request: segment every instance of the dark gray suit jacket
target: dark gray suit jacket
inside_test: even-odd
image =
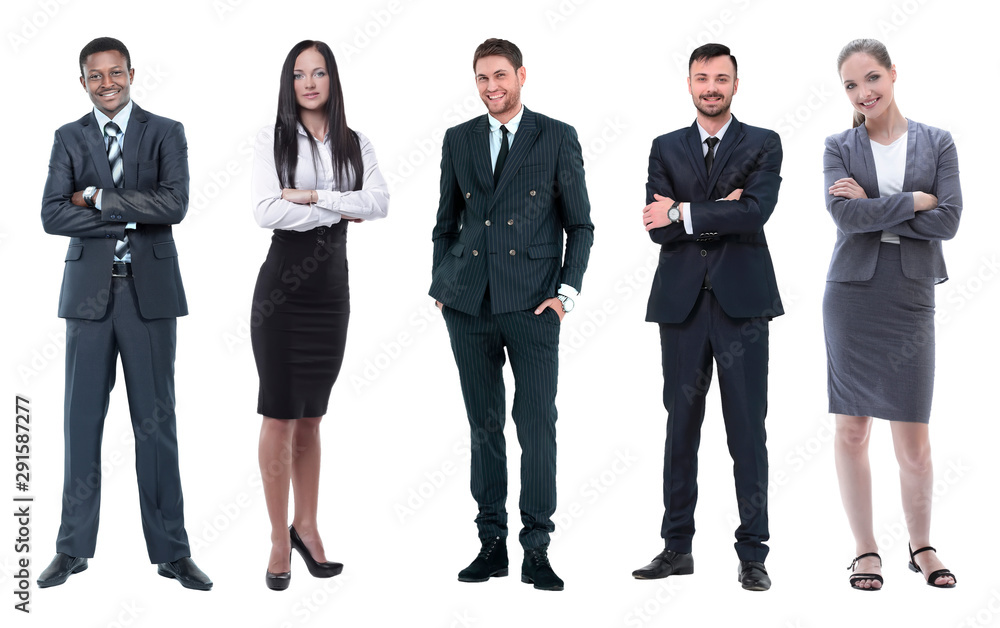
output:
[[[123,237],[127,223],[135,221],[137,228],[128,232],[135,287],[142,316],[151,319],[177,317],[188,313],[171,227],[183,219],[188,208],[189,180],[186,140],[182,124],[150,113],[133,104],[123,152],[124,181],[122,188],[115,189],[102,132],[92,111],[79,120],[66,124],[56,131],[43,198],[41,216],[46,233],[70,236],[58,313],[63,318],[99,319],[104,316],[110,295],[112,267],[116,242]],[[91,185],[101,188],[101,210],[78,207],[70,202],[72,194]]]
[[[874,275],[883,230],[899,235],[902,272],[908,278],[933,278],[937,284],[948,278],[940,241],[953,238],[958,228],[962,207],[957,154],[951,135],[946,131],[908,120],[906,168],[902,192],[880,199],[871,141],[864,125],[827,137],[824,161],[825,191],[838,179],[852,177],[866,192],[868,199],[847,199],[826,193],[826,205],[838,229],[837,239],[827,277],[828,281],[866,281]],[[937,208],[915,213],[912,192],[919,191],[935,195],[939,201]]]
[[[536,308],[543,300],[554,297],[561,282],[580,290],[593,238],[589,199],[585,185],[582,152],[575,130],[571,126],[524,108],[524,113],[495,191],[490,157],[488,120],[485,114],[446,131],[442,152],[440,200],[433,236],[434,246],[431,296],[448,307],[478,316],[488,282],[490,290],[491,312],[495,314]],[[565,257],[563,249],[563,232],[566,236]]]

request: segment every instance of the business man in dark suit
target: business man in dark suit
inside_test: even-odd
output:
[[[776,132],[739,123],[729,110],[738,86],[736,60],[725,45],[707,44],[695,50],[690,57],[688,84],[698,115],[693,125],[656,138],[651,149],[643,222],[652,240],[662,246],[648,304],[646,320],[659,323],[664,375],[663,402],[668,413],[663,492],[665,511],[660,532],[666,547],[649,565],[632,573],[635,578],[646,579],[693,573],[692,544],[697,486],[697,454],[714,359],[719,368],[719,382],[729,450],[732,457],[741,523],[736,532],[740,580],[744,589],[767,590],[771,583],[763,563],[768,552],[767,487],[767,460],[765,426],[768,355],[768,320],[783,313],[763,228],[775,207],[780,183],[781,145]]]
[[[130,101],[129,90],[134,74],[126,47],[116,39],[102,37],[89,42],[80,53],[81,83],[94,105],[94,111],[56,130],[42,206],[42,221],[46,232],[70,237],[58,313],[67,320],[66,383],[64,409],[65,458],[62,517],[55,557],[37,581],[41,588],[63,584],[71,574],[85,570],[95,551],[100,508],[102,435],[119,352],[122,358],[135,443],[141,517],[149,557],[161,576],[177,579],[184,587],[208,591],[213,583],[192,561],[183,519],[183,504],[178,466],[173,375],[176,341],[176,317],[188,314],[171,227],[182,220],[187,211],[189,180],[186,139],[180,123],[148,113]]]
[[[507,349],[516,386],[512,414],[522,450],[520,512],[523,527],[518,537],[524,550],[521,580],[543,590],[563,590],[563,583],[548,563],[547,550],[556,503],[556,448],[555,433],[559,327],[581,285],[594,236],[580,144],[573,127],[522,107],[519,93],[527,75],[519,49],[509,41],[491,38],[477,48],[473,61],[477,86],[489,113],[447,130],[443,143],[440,202],[434,231],[433,279],[430,291],[444,315],[457,365],[472,433],[471,488],[480,510],[476,520],[482,546],[478,557],[458,575],[461,582],[479,582],[507,574],[507,473],[504,435],[505,393],[502,370]]]

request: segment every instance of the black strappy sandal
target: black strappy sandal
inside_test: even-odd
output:
[[[868,588],[857,586],[857,583],[863,580],[873,580],[878,581],[881,585],[885,585],[881,574],[867,573],[852,573],[849,580],[852,589],[864,591],[876,591],[881,590],[881,586],[879,588],[869,587]],[[878,557],[881,568],[882,560],[879,554],[874,552],[870,552],[857,556],[852,562],[848,569],[853,570],[858,561],[867,557]]]
[[[957,582],[955,575],[949,569],[940,569],[931,573],[927,578],[927,585],[937,588],[954,588]],[[915,555],[927,551],[936,551],[935,547],[927,546],[913,551],[908,543],[908,549],[910,552],[910,561],[908,565],[912,571],[923,574],[922,569],[915,563]],[[939,584],[935,582],[938,577],[949,576],[953,579],[953,583]]]

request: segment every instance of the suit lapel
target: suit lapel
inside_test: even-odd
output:
[[[469,138],[474,172],[484,189],[488,190],[493,188],[493,179],[490,164],[489,128],[486,115],[482,115],[472,127]]]
[[[503,189],[512,180],[521,164],[530,151],[536,139],[538,131],[535,114],[525,107],[523,115],[512,144],[500,178],[495,189],[491,206],[499,196]]]
[[[715,187],[722,172],[725,168],[730,157],[745,135],[743,125],[733,116],[732,121],[721,141],[716,148],[712,171],[708,183],[707,191],[711,194]]]
[[[864,174],[864,179],[860,179],[861,170],[855,170],[853,167],[851,173],[856,182],[864,189],[868,198],[880,198],[878,180],[871,143],[866,127],[863,124],[858,127],[857,137],[860,145],[856,151],[863,161],[862,165]]]
[[[906,162],[905,172],[902,187],[903,192],[921,188],[916,188],[915,183],[917,163],[916,155],[917,145],[917,125],[912,121],[907,118],[907,139]]]
[[[130,188],[138,182],[137,168],[139,147],[146,129],[147,117],[144,111],[137,105],[133,104],[124,145],[123,160],[123,187]]]
[[[81,120],[82,133],[100,180],[100,188],[114,188],[114,182],[110,168],[103,133],[99,126],[95,115],[92,111]]]
[[[699,183],[706,192],[708,191],[708,177],[705,165],[704,155],[702,149],[702,143],[696,120],[688,130],[686,134],[686,146],[688,154],[693,170],[696,174]]]

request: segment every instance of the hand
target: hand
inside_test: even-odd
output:
[[[742,188],[737,188],[722,200],[740,200],[743,190]]]
[[[933,209],[938,206],[938,199],[935,195],[917,191],[913,192],[914,206],[914,211],[924,211]]]
[[[443,304],[439,301],[435,300],[435,304],[439,311],[443,311]]]
[[[82,191],[74,192],[71,198],[71,203],[76,206],[83,207],[89,209],[95,209],[97,208],[90,207],[84,200],[83,196],[84,192]]]
[[[829,189],[830,195],[851,199],[864,199],[868,198],[863,188],[852,178],[844,178],[836,181]]]
[[[298,204],[309,204],[315,202],[314,197],[317,196],[314,190],[299,190],[291,188],[286,188],[282,190],[281,197],[284,200]]]
[[[566,313],[562,306],[562,302],[557,298],[553,297],[545,300],[538,306],[534,312],[535,315],[539,315],[547,308],[552,308],[557,314],[561,323]]]
[[[643,222],[646,231],[665,226],[672,223],[666,214],[673,204],[674,200],[654,193],[654,201],[643,208]],[[680,219],[683,220],[683,214]]]
[[[360,218],[351,218],[353,219],[348,219],[349,222],[355,223],[359,223],[364,222],[364,219]]]

